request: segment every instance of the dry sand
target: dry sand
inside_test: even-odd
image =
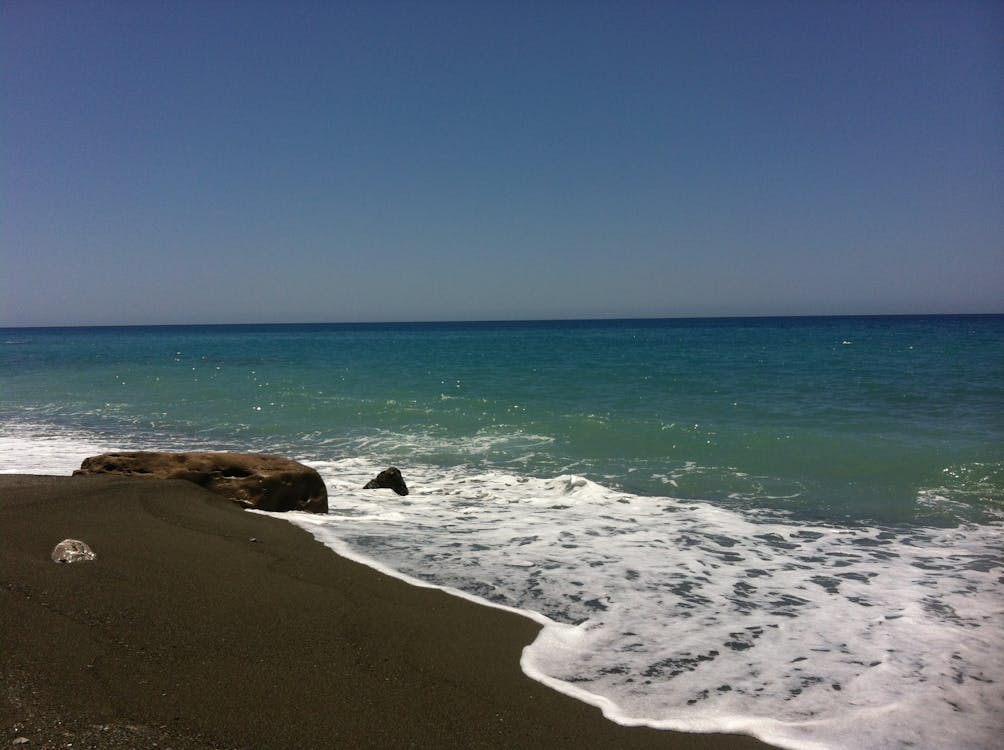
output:
[[[688,734],[619,726],[603,718],[599,710],[552,691],[522,674],[518,665],[521,649],[535,637],[538,626],[529,620],[431,590],[415,588],[338,556],[300,529],[277,518],[253,514],[188,482],[107,477],[0,476],[0,729],[0,746],[32,748],[260,748],[264,750],[340,748],[768,748],[750,737]],[[95,561],[61,566],[49,558],[52,547],[66,537],[85,540],[98,555]]]

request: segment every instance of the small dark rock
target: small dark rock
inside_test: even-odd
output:
[[[399,469],[394,466],[380,472],[374,479],[369,481],[362,489],[380,489],[384,488],[391,489],[399,495],[408,495],[409,491],[407,486]]]

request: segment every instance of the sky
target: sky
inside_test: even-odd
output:
[[[1,0],[0,5],[0,326],[449,320],[1004,312],[1004,4],[996,0],[647,2],[521,0],[304,2]]]

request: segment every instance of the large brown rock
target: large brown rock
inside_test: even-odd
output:
[[[313,512],[326,512],[328,508],[327,491],[323,481],[315,470],[295,461],[272,455],[217,452],[172,453],[168,452],[115,452],[86,458],[74,475],[111,474],[156,478],[185,479],[230,499],[244,507],[267,511],[303,510]]]

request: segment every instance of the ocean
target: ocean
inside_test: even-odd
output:
[[[88,455],[111,450],[230,450],[278,453],[316,467],[330,488],[328,515],[282,514],[340,553],[411,581],[525,613],[544,626],[520,660],[527,675],[601,708],[612,721],[688,731],[745,732],[787,748],[997,748],[1004,714],[1004,315],[459,323],[0,329],[0,472],[69,474]],[[381,469],[399,466],[412,494],[360,488]]]

